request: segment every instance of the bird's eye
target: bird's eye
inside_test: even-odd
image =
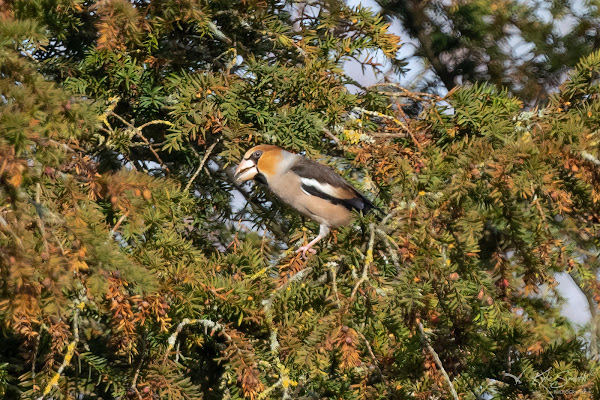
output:
[[[253,153],[252,158],[253,158],[257,159],[260,158],[263,152],[260,150],[258,150]]]

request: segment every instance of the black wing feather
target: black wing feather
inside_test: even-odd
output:
[[[344,179],[331,168],[312,160],[303,157],[291,167],[291,170],[301,177],[309,179],[313,179],[319,182],[333,186],[349,190],[355,194],[355,198],[345,199],[340,199],[322,191],[315,187],[304,184],[301,185],[302,189],[308,194],[322,198],[334,204],[341,205],[350,210],[356,210],[361,211],[365,214],[374,209],[379,210],[364,196],[360,193]]]
[[[300,176],[308,179],[312,179],[336,187],[350,189],[358,194],[354,188],[344,179],[330,167],[309,159],[302,157],[291,167],[291,170]]]

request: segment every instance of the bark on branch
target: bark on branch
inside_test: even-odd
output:
[[[433,348],[430,343],[430,341],[424,330],[424,328],[421,322],[417,323],[421,336],[422,340],[428,351],[430,353],[443,376],[449,388],[452,395],[453,399],[459,400],[458,396],[452,382],[449,377],[437,353]]]

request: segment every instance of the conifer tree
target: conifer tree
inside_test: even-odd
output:
[[[527,2],[515,0],[458,1],[376,0],[386,15],[399,20],[402,27],[417,45],[414,54],[423,59],[428,70],[433,72],[434,79],[415,83],[422,88],[441,85],[450,91],[454,86],[486,82],[504,87],[527,102],[546,105],[549,95],[555,91],[569,69],[574,67],[579,59],[600,47],[600,32],[597,28],[600,16],[597,3],[590,1],[535,1]]]

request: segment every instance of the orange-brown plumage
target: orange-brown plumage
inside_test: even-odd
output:
[[[260,171],[265,174],[272,175],[276,174],[276,167],[281,163],[282,155],[281,151],[277,151],[278,147],[273,145],[263,145],[257,146],[251,150],[255,151],[258,150],[262,150],[263,154],[258,161],[257,165]]]

